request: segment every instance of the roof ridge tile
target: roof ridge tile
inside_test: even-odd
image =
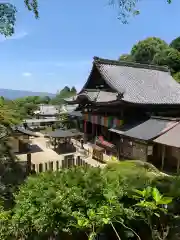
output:
[[[106,64],[120,66],[132,67],[137,68],[141,68],[154,70],[168,72],[170,73],[170,71],[168,67],[166,66],[161,66],[149,64],[143,64],[135,62],[131,62],[123,61],[113,60],[100,58],[95,56],[94,59],[94,63],[97,64]]]

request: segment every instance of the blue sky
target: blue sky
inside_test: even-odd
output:
[[[1,65],[0,78],[1,88],[51,92],[55,92],[66,85],[75,86],[79,89],[86,80],[91,69],[93,56],[116,59],[123,53],[128,53],[135,42],[150,36],[157,36],[169,42],[174,38],[180,35],[180,1],[176,0],[170,5],[166,4],[166,0],[141,0],[139,7],[141,14],[135,18],[131,19],[129,25],[123,25],[118,19],[118,9],[108,5],[109,0],[72,0],[68,1],[60,0],[39,0],[40,20],[35,20],[32,14],[27,11],[24,7],[23,0],[12,0],[18,8],[16,32],[12,38],[4,39],[1,35],[0,40],[0,59]]]

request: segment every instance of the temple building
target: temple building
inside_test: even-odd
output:
[[[86,139],[94,144],[95,149],[97,145],[97,151],[102,161],[102,156],[101,151],[118,157],[118,159],[140,159],[146,161],[155,161],[162,164],[162,157],[164,162],[165,157],[174,158],[174,152],[167,147],[165,151],[161,143],[154,140],[179,124],[180,114],[180,86],[172,77],[168,68],[162,66],[147,65],[136,63],[103,59],[94,56],[92,69],[88,78],[82,89],[73,100],[66,100],[67,104],[78,104],[78,110],[82,112],[81,120],[83,124],[83,131]]]

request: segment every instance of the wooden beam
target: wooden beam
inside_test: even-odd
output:
[[[161,164],[161,169],[163,170],[164,169],[164,165],[165,151],[165,145],[162,145],[162,157],[161,161],[162,159]]]

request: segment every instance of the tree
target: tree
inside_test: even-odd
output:
[[[48,96],[45,96],[41,98],[39,102],[40,104],[40,102],[45,104],[49,104],[51,100],[52,99]]]
[[[67,98],[77,95],[75,94],[77,93],[75,87],[72,87],[71,89],[67,86],[66,86],[56,94],[56,97],[52,98],[50,103],[52,104],[59,105],[60,105],[64,103],[64,99]]]
[[[132,55],[128,54],[123,54],[119,57],[119,61],[133,62],[134,60]]]
[[[180,72],[176,72],[178,73],[173,74],[173,78],[178,82],[180,83]]]
[[[21,118],[19,110],[17,108],[17,104],[16,106],[15,102],[1,98],[0,101],[0,124],[5,125],[3,126],[9,127],[20,122]]]
[[[171,71],[172,72],[176,72],[180,71],[180,52],[177,50],[173,48],[167,48],[163,50],[158,52],[154,55],[153,62],[154,64],[159,65],[165,66],[165,65],[169,67]]]
[[[18,109],[16,109],[16,104],[12,101],[1,98],[0,103],[0,158],[0,202],[7,208],[12,206],[14,198],[13,194],[17,189],[18,185],[23,181],[25,175],[20,164],[17,162],[14,154],[11,149],[11,148],[8,143],[8,138],[11,136],[12,132],[12,126],[20,122],[21,118],[20,114]]]
[[[151,64],[153,60],[155,55],[163,50],[167,49],[168,48],[168,44],[163,40],[162,40],[159,38],[153,37],[151,37],[144,40],[140,41],[132,47],[131,54],[133,58],[136,62],[141,63]]]
[[[0,3],[0,34],[3,34],[5,37],[10,36],[14,34],[14,28],[16,21],[16,15],[17,11],[16,7],[12,4],[8,3]],[[38,5],[37,0],[24,0],[25,5],[28,9],[29,11],[33,11],[35,15],[36,18],[38,18]]]
[[[11,36],[14,32],[14,28],[16,21],[16,14],[17,10],[15,6],[13,4],[7,3],[0,3],[0,34],[2,34],[5,36]],[[110,4],[115,5],[116,3],[119,9],[119,18],[124,24],[128,23],[128,18],[133,15],[134,16],[139,14],[139,12],[136,8],[137,2],[138,4],[139,0],[111,0]],[[38,5],[38,0],[24,0],[25,5],[28,9],[28,10],[33,12],[36,18],[40,17],[39,16]],[[170,4],[173,0],[163,0],[166,1]]]
[[[177,37],[177,38],[173,40],[170,44],[170,48],[171,47],[179,51],[180,53],[180,37]]]
[[[75,87],[73,86],[70,91],[71,91],[72,94],[76,95],[77,91]]]

